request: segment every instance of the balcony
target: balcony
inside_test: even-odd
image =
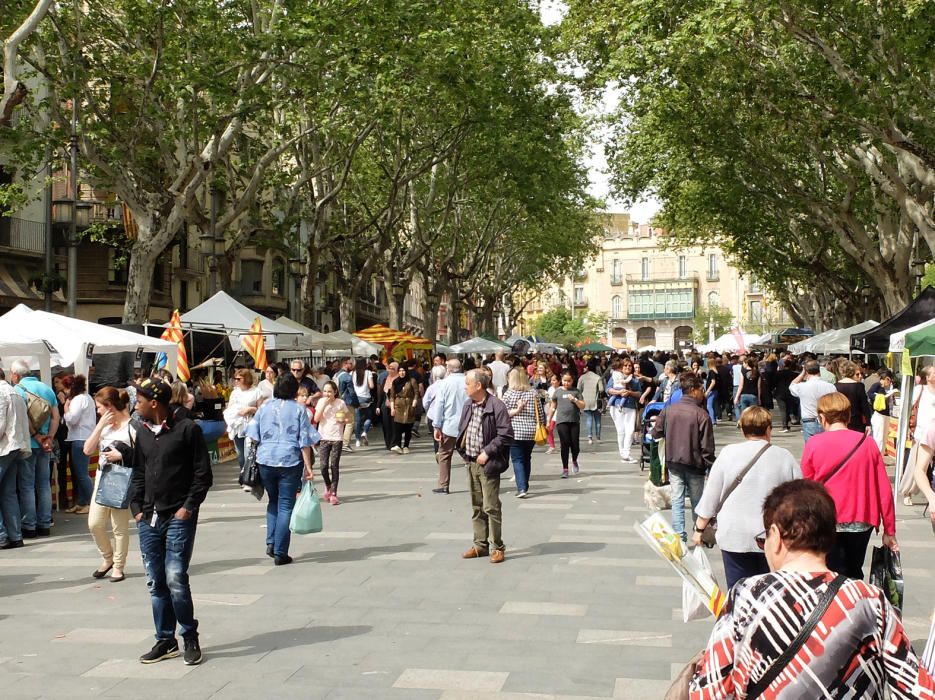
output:
[[[586,298],[576,298],[574,301],[574,308],[583,308],[588,306],[588,302]]]
[[[43,255],[45,250],[46,232],[46,227],[44,223],[24,220],[12,217],[0,217],[0,247],[6,248],[19,253],[25,253],[33,255]]]
[[[647,279],[639,274],[627,274],[626,278],[629,286],[636,285],[655,285],[686,286],[684,287],[697,286],[700,276],[696,273],[690,273],[682,277],[667,275],[650,275]]]
[[[719,281],[719,272],[715,270],[715,271],[708,270],[706,274],[706,281],[711,282],[715,282]]]
[[[623,275],[616,275],[615,277],[613,274],[610,278],[610,282],[611,286],[622,286],[623,282]]]

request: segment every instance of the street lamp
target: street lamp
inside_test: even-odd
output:
[[[300,254],[294,257],[288,259],[290,277],[293,279],[293,289],[292,298],[293,302],[292,315],[293,320],[298,320],[301,313],[302,300],[301,299],[301,279],[305,271],[306,259]]]

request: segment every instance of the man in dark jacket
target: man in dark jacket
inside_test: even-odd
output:
[[[469,485],[473,511],[472,518],[474,541],[473,547],[463,554],[463,558],[476,558],[487,556],[489,550],[488,541],[492,544],[493,550],[490,554],[490,563],[501,563],[504,559],[504,546],[501,535],[502,520],[500,496],[500,476],[508,467],[509,446],[513,438],[511,422],[505,404],[488,392],[491,382],[490,375],[482,370],[472,370],[465,376],[465,389],[469,400],[464,404],[459,425],[457,448],[468,467]]]
[[[715,448],[712,422],[705,408],[704,387],[700,377],[687,371],[679,377],[683,397],[660,412],[652,432],[653,439],[665,438],[665,461],[672,489],[672,528],[686,541],[684,502],[686,494],[690,497],[692,509],[692,522],[694,522],[694,510],[701,499],[706,473],[715,460]]]
[[[130,509],[137,522],[141,549],[151,600],[156,631],[156,645],[139,659],[143,663],[153,663],[180,655],[175,635],[177,623],[184,641],[184,663],[195,666],[203,660],[198,639],[198,622],[195,618],[187,571],[193,550],[199,508],[213,482],[211,462],[201,428],[188,418],[175,419],[170,409],[171,387],[161,380],[146,379],[138,389],[137,412],[144,424],[136,433],[133,470],[130,492]]]

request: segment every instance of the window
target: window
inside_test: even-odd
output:
[[[749,287],[749,292],[754,294],[758,294],[762,292],[761,284],[755,279],[751,279]]]
[[[128,281],[128,268],[126,260],[117,261],[116,251],[112,248],[108,248],[108,282],[113,284],[126,285]]]
[[[719,295],[718,291],[713,291],[708,294],[708,304],[709,308],[717,308],[720,306]]]
[[[611,285],[618,285],[622,284],[622,263],[619,259],[615,259],[612,261],[611,272]]]
[[[253,260],[243,260],[241,263],[241,282],[243,294],[263,294],[263,271],[264,265],[263,261]]]
[[[711,253],[708,255],[707,278],[710,282],[719,279],[717,253]]]
[[[688,275],[687,257],[684,255],[680,255],[678,258],[678,279],[685,279]]]
[[[641,279],[645,281],[650,279],[650,257],[643,257],[641,260]]]
[[[585,303],[584,286],[574,286],[574,305],[584,305]]]
[[[154,267],[153,276],[153,291],[165,293],[167,291],[166,282],[166,273],[167,267],[165,257],[161,257],[157,259]]]
[[[285,290],[284,284],[285,276],[285,267],[284,262],[278,258],[274,260],[274,266],[271,279],[271,291],[273,296],[280,297],[284,296]]]
[[[629,317],[635,319],[692,318],[694,314],[694,289],[660,289],[656,290],[639,290],[629,293]]]
[[[612,299],[612,305],[611,314],[612,318],[617,319],[622,318],[622,300],[619,295],[615,295]]]
[[[749,302],[749,318],[752,323],[762,323],[763,319],[762,306],[762,301],[758,300]]]

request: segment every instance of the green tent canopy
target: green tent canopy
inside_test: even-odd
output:
[[[922,328],[921,328],[906,334],[905,341],[905,347],[911,357],[930,356],[935,355],[935,323],[930,323]]]
[[[607,352],[615,349],[599,342],[594,341],[578,347],[576,351],[585,352]]]

